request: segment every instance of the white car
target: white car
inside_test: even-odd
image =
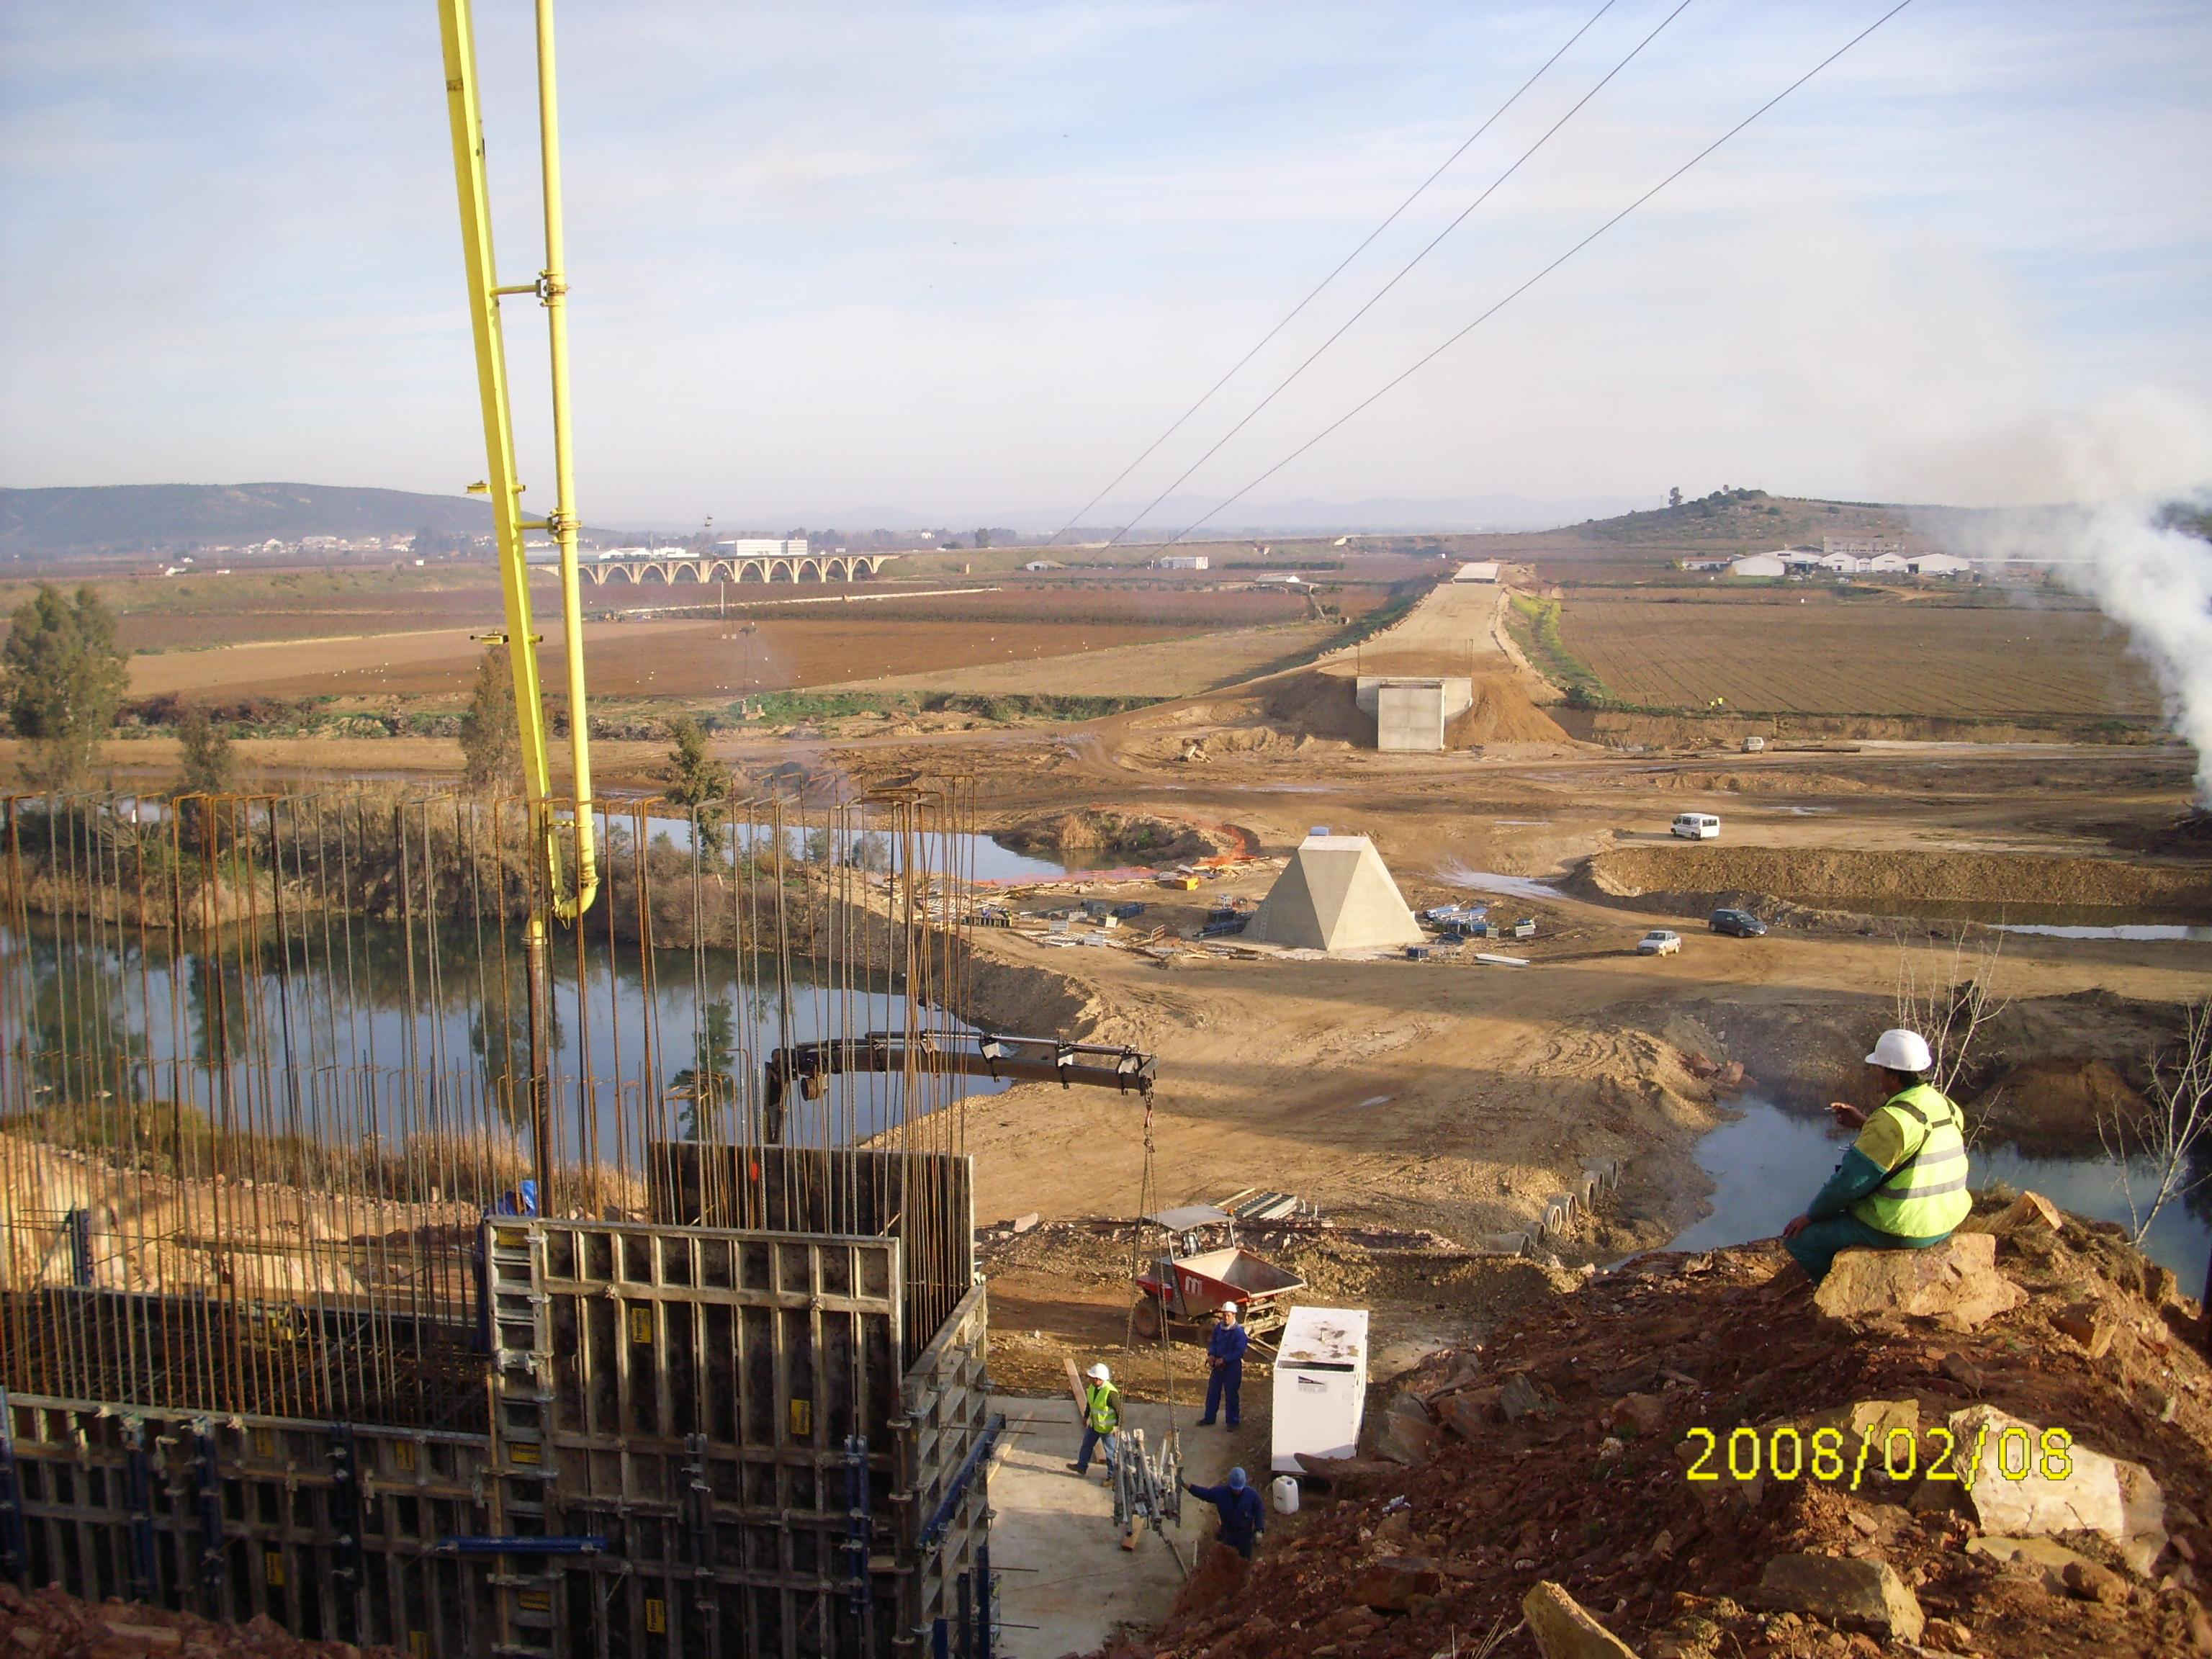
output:
[[[1682,943],[1680,936],[1674,932],[1662,929],[1650,931],[1636,945],[1638,954],[1657,956],[1680,953]]]

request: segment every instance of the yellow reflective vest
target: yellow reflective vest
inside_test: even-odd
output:
[[[1909,1238],[1931,1238],[1952,1232],[1971,1213],[1972,1200],[1967,1188],[1968,1160],[1960,1109],[1938,1090],[1922,1083],[1895,1095],[1877,1112],[1893,1114],[1905,1153],[1881,1186],[1850,1206],[1852,1215],[1881,1231]]]
[[[1102,1435],[1112,1433],[1118,1426],[1120,1419],[1118,1388],[1110,1382],[1093,1382],[1085,1388],[1085,1422],[1091,1429]]]

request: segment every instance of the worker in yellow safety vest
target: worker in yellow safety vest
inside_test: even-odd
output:
[[[1079,1475],[1086,1475],[1093,1450],[1103,1448],[1105,1464],[1109,1474],[1115,1460],[1115,1433],[1121,1423],[1121,1397],[1106,1365],[1100,1362],[1089,1368],[1083,1394],[1083,1438],[1078,1459],[1067,1467]]]
[[[1972,1209],[1963,1120],[1957,1106],[1923,1079],[1934,1065],[1929,1045],[1917,1032],[1894,1028],[1883,1032],[1866,1061],[1886,1099],[1869,1113],[1840,1101],[1830,1106],[1838,1122],[1861,1133],[1806,1211],[1782,1230],[1786,1248],[1816,1284],[1826,1276],[1837,1254],[1848,1249],[1921,1248],[1941,1242],[1965,1220]]]

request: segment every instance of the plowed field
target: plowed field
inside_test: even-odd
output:
[[[2162,712],[2159,693],[2146,671],[2124,651],[2122,632],[2092,611],[1829,599],[1781,594],[1764,605],[1652,598],[1568,598],[1561,617],[1561,637],[1618,701],[1653,707],[1703,709],[1717,697],[1738,712],[1972,717],[2097,715],[2149,721]]]

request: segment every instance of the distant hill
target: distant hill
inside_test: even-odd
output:
[[[377,489],[282,483],[226,485],[127,485],[36,489],[0,489],[0,552],[44,554],[179,547],[191,543],[234,544],[274,538],[290,541],[311,535],[352,537],[403,535],[425,527],[443,535],[488,535],[491,528],[489,504],[477,499]]]
[[[1923,510],[1899,506],[1775,496],[1758,489],[1730,489],[1661,508],[1633,512],[1546,531],[1480,538],[1481,552],[1504,558],[1609,559],[1651,555],[1764,551],[1792,545],[1819,545],[1824,535],[1902,538],[1911,541]]]

